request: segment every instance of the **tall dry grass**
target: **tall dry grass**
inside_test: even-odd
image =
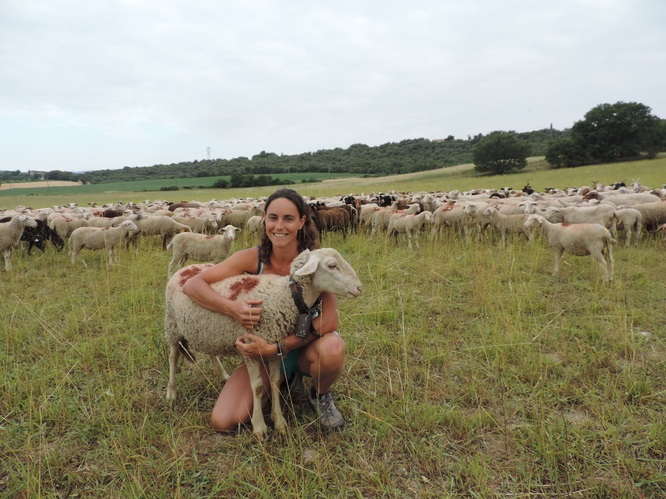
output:
[[[665,242],[649,237],[636,248],[615,247],[616,279],[610,286],[602,284],[598,267],[590,258],[566,257],[559,276],[551,278],[552,254],[541,240],[531,246],[518,238],[501,248],[497,240],[465,243],[453,234],[436,244],[423,237],[420,250],[411,250],[386,238],[355,234],[346,239],[327,233],[323,244],[336,247],[357,270],[366,291],[358,300],[340,300],[341,332],[347,343],[347,369],[334,388],[338,405],[350,422],[341,433],[321,434],[306,403],[296,400],[288,412],[290,430],[284,438],[273,434],[261,444],[245,429],[234,436],[215,434],[207,422],[221,384],[205,360],[178,373],[180,399],[172,406],[165,399],[168,366],[166,345],[162,338],[164,291],[169,257],[156,242],[144,240],[131,252],[119,252],[117,265],[108,268],[103,252],[83,252],[89,267],[70,265],[68,255],[49,247],[46,254],[15,252],[13,273],[0,272],[0,495],[4,497],[505,497],[658,497],[666,494],[666,424],[664,420],[666,385]],[[461,188],[479,178],[420,179],[432,188]],[[401,181],[367,185],[369,190],[405,189]],[[323,194],[361,190],[320,184]],[[251,234],[241,233],[236,249],[256,244]],[[627,173],[594,179],[604,182],[634,176]],[[578,179],[564,176],[558,186],[576,185]],[[302,194],[318,194],[305,185]],[[233,367],[239,359],[227,359],[227,367]],[[664,171],[659,159],[652,167]],[[533,171],[530,182],[541,182]]]
[[[616,281],[609,287],[601,283],[599,270],[590,258],[567,257],[559,277],[551,278],[552,255],[541,241],[531,246],[519,238],[500,250],[497,241],[465,243],[452,236],[436,244],[423,237],[420,250],[410,250],[387,239],[353,234],[346,242],[336,234],[324,236],[324,245],[337,247],[356,269],[366,289],[358,300],[341,300],[342,332],[348,347],[346,371],[335,387],[337,402],[350,423],[341,433],[321,434],[307,405],[297,400],[289,412],[290,434],[282,438],[274,434],[261,444],[245,429],[235,436],[215,434],[207,422],[221,383],[205,360],[178,373],[180,398],[173,407],[166,402],[167,349],[162,337],[164,288],[169,257],[156,242],[142,241],[136,251],[120,252],[117,266],[109,268],[103,253],[83,252],[89,267],[70,265],[67,255],[50,249],[42,256],[16,252],[13,274],[1,273],[0,414],[0,494],[6,497],[349,497],[535,496],[654,497],[665,493],[666,425],[663,418],[666,373],[664,243],[654,239],[643,241],[638,248],[616,248]],[[236,248],[255,244],[246,234]]]

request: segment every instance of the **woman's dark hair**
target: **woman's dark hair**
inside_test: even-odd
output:
[[[274,192],[267,200],[264,207],[264,213],[266,213],[271,202],[277,199],[284,198],[289,200],[296,206],[299,213],[299,217],[306,217],[304,225],[298,232],[298,249],[300,253],[306,249],[313,250],[320,248],[320,235],[314,223],[310,209],[303,197],[294,190],[289,188],[283,188]],[[272,244],[265,231],[265,219],[259,230],[260,245],[259,252],[261,261],[265,263],[270,263],[270,258],[272,251]]]

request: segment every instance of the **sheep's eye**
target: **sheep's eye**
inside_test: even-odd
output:
[[[328,263],[328,268],[332,270],[336,268],[337,268],[337,264],[335,263],[330,263],[329,265]]]

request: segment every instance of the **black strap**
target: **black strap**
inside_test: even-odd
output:
[[[306,314],[311,312],[311,309],[308,308],[303,299],[301,290],[299,285],[294,281],[290,278],[290,288],[293,300],[300,313],[304,313]],[[315,307],[317,304],[315,302]]]
[[[312,308],[308,308],[303,299],[302,295],[302,291],[299,285],[290,277],[290,288],[293,300],[299,312],[296,325],[295,335],[301,338],[306,338],[313,331],[312,322],[313,318],[318,315],[321,302],[318,298]]]

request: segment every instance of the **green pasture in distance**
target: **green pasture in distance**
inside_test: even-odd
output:
[[[435,170],[382,177],[364,177],[336,174],[334,178],[326,173],[307,173],[274,175],[279,178],[288,178],[294,182],[292,187],[305,196],[328,196],[395,191],[400,192],[446,192],[456,189],[462,191],[479,188],[500,188],[509,186],[519,190],[528,183],[536,190],[542,192],[547,186],[557,188],[591,186],[595,181],[607,185],[617,181],[623,181],[629,186],[633,179],[650,188],[662,188],[666,181],[666,154],[661,154],[655,159],[558,169],[551,169],[542,157],[529,158],[527,167],[519,173],[495,176],[482,176],[475,172],[471,164],[452,166]],[[199,178],[165,179],[66,187],[10,189],[0,191],[0,209],[10,209],[20,205],[27,205],[37,208],[75,202],[81,205],[93,202],[99,205],[115,202],[141,202],[147,199],[157,199],[171,201],[193,200],[204,201],[215,199],[221,200],[242,197],[268,196],[279,187],[273,186],[221,189],[213,188],[212,184],[221,177],[203,177]],[[180,187],[175,191],[160,191],[160,187],[168,187],[173,185]],[[204,189],[186,187],[209,185]]]
[[[126,192],[155,192],[163,188],[175,186],[181,189],[212,188],[213,184],[221,179],[230,180],[230,176],[215,176],[213,177],[192,177],[172,179],[156,179],[82,185],[45,187],[23,188],[17,183],[15,188],[0,190],[0,197],[5,197],[21,195],[27,196],[70,195],[92,194],[96,193],[115,192],[121,193]],[[331,174],[324,172],[314,172],[310,173],[276,174],[267,176],[282,180],[286,179],[300,185],[303,181],[320,181],[329,179],[353,177],[353,174]]]

